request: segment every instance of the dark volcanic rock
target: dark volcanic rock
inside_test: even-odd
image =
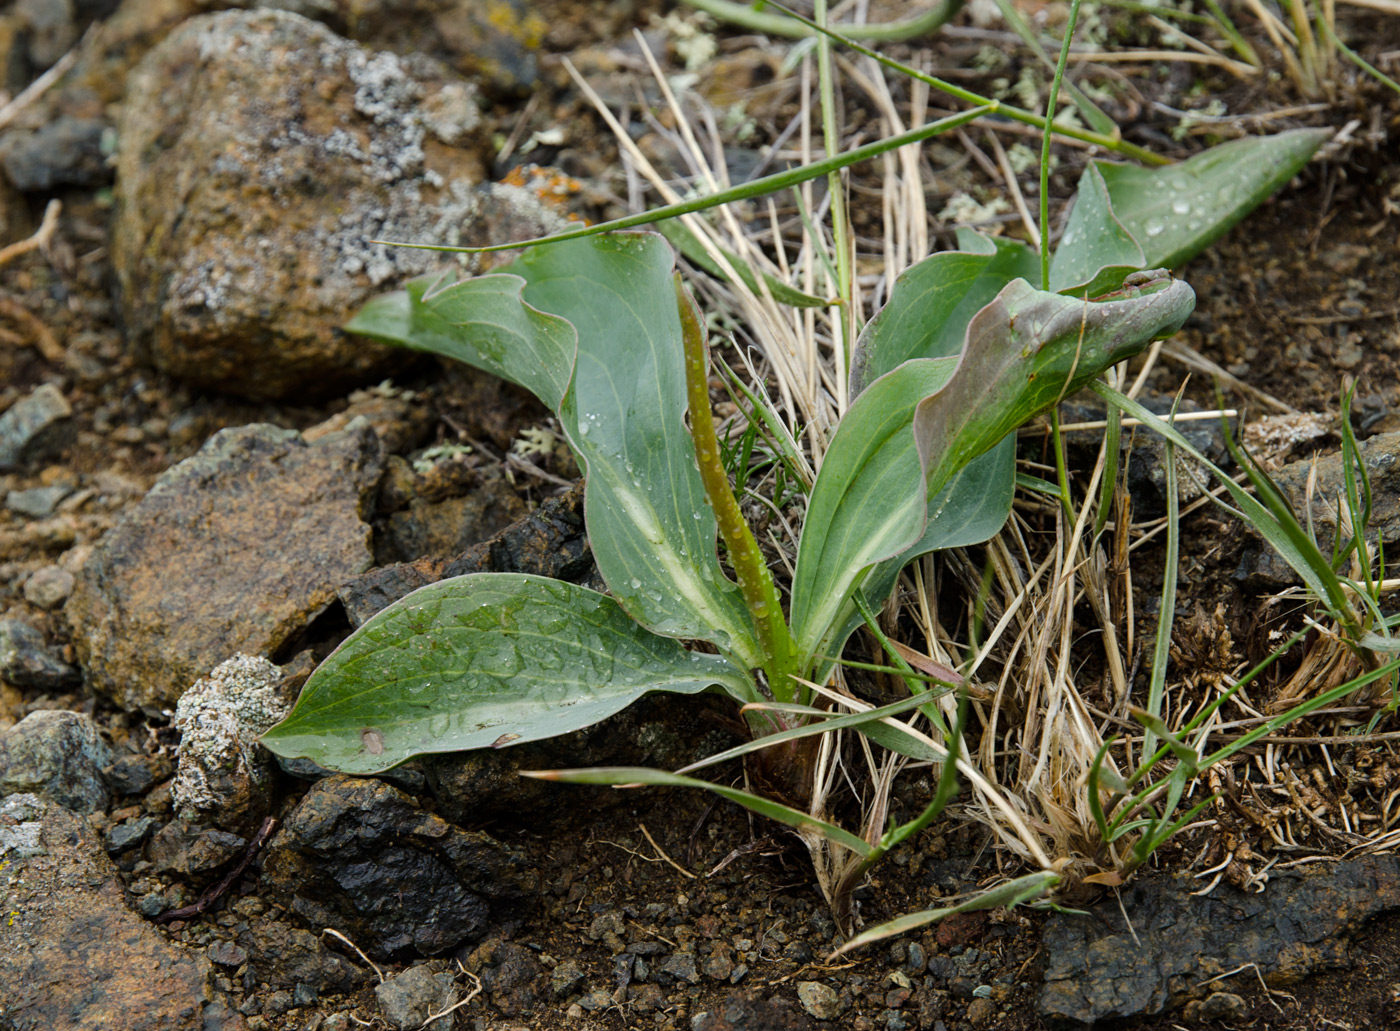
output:
[[[49,691],[75,686],[82,679],[76,669],[52,655],[42,634],[39,630],[18,619],[0,619],[0,678],[16,686]]]
[[[112,254],[129,330],[162,370],[208,388],[261,398],[328,393],[375,376],[403,359],[402,352],[343,333],[339,327],[369,297],[410,276],[453,267],[450,257],[370,243],[383,239],[455,244],[474,213],[485,143],[475,87],[429,57],[369,51],[298,15],[275,11],[229,12],[190,19],[149,53],[131,73],[121,127]]]
[[[168,942],[157,930],[126,907],[116,869],[84,820],[56,806],[36,805],[29,814],[6,813],[38,823],[41,853],[27,856],[11,851],[0,856],[5,869],[0,885],[0,1009],[0,1024],[8,1028],[56,1031],[200,1031],[202,1005],[209,996],[210,963],[207,957]]]
[[[293,989],[299,984],[308,985],[319,992],[336,993],[349,991],[366,980],[368,974],[350,961],[327,948],[322,939],[305,930],[278,923],[259,923],[238,937],[238,948],[245,953],[258,978],[266,985],[279,989]]]
[[[536,510],[490,539],[475,545],[451,560],[424,560],[381,567],[346,583],[338,593],[351,622],[357,626],[388,605],[416,589],[443,578],[477,572],[522,572],[583,583],[594,571],[583,519],[583,486],[581,482],[562,495],[543,501]]]
[[[75,712],[60,710],[44,710],[31,713],[0,736],[0,796],[16,792],[34,792],[63,807],[84,814],[106,809],[108,796],[101,772],[111,761],[110,752],[91,717]]]
[[[370,565],[369,528],[364,519],[382,465],[378,442],[369,426],[361,424],[308,447],[296,432],[261,424],[220,431],[194,456],[165,472],[147,495],[102,540],[83,567],[66,609],[90,686],[129,709],[161,710],[174,704],[186,689],[231,654],[271,655],[296,636],[335,598],[335,588]]]
[[[1348,940],[1368,918],[1400,906],[1400,856],[1371,856],[1330,865],[1317,864],[1273,875],[1264,893],[1250,895],[1223,884],[1207,897],[1191,896],[1186,882],[1162,878],[1140,878],[1123,892],[1121,910],[1117,900],[1107,899],[1093,906],[1088,917],[1054,913],[1046,924],[1042,945],[1050,960],[1038,1004],[1040,1015],[1057,1026],[1087,1026],[1095,1022],[1161,1013],[1206,992],[1201,983],[1246,965],[1273,986],[1292,984],[1317,969],[1348,964]],[[1217,982],[1210,987],[1218,992],[1230,982]]]
[[[467,832],[423,811],[411,797],[378,780],[336,776],[313,785],[269,846],[264,863],[264,879],[269,895],[317,927],[336,927],[369,952],[388,956],[435,955],[485,934],[493,917],[511,911],[536,890],[535,878],[519,855],[481,832]]]
[[[766,996],[762,993],[754,991],[730,993],[705,1010],[694,1014],[691,1025],[694,1031],[809,1031],[817,1025],[790,1000]]]

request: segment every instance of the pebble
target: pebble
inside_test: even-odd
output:
[[[0,678],[17,687],[48,691],[65,689],[76,685],[80,678],[77,670],[52,655],[42,634],[34,627],[18,619],[0,619]]]
[[[109,796],[100,771],[110,763],[110,752],[91,716],[64,710],[41,710],[30,714],[0,737],[0,796],[16,792],[32,792],[76,813],[93,813],[106,808]]]
[[[37,458],[59,442],[58,426],[71,418],[73,410],[60,390],[51,384],[43,384],[8,408],[0,417],[0,472],[16,469]]]
[[[40,568],[26,580],[23,586],[23,592],[25,599],[38,608],[47,611],[53,611],[62,607],[74,589],[75,579],[72,573],[60,567],[51,565]]]
[[[839,998],[837,992],[831,987],[821,982],[813,981],[805,981],[798,984],[797,991],[799,1001],[804,1010],[816,1019],[823,1020],[833,1019],[840,1014]]]
[[[142,816],[123,821],[108,830],[104,840],[105,848],[109,854],[117,853],[142,843],[149,835],[156,821],[150,816]]]
[[[31,519],[44,519],[54,514],[60,502],[71,493],[70,488],[63,486],[50,486],[8,491],[5,500],[6,508],[18,515]]]

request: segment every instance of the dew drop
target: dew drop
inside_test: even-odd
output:
[[[1146,224],[1146,232],[1149,237],[1155,237],[1159,235],[1164,231],[1165,227],[1162,222],[1152,221]]]
[[[630,586],[635,590],[640,589],[641,585],[641,581],[637,578],[633,577],[630,581]]]
[[[1172,209],[1176,214],[1183,215],[1189,214],[1191,210],[1190,203],[1183,199],[1177,199],[1172,204]]]

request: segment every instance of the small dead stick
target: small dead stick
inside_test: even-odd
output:
[[[257,833],[247,847],[243,856],[236,866],[220,881],[205,891],[198,901],[191,905],[163,912],[152,919],[156,923],[167,923],[177,920],[189,919],[204,912],[223,896],[246,870],[261,849],[277,828],[278,820],[273,817],[267,817]]]

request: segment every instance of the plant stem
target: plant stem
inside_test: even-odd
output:
[[[835,375],[838,386],[838,410],[845,410],[844,390],[851,347],[854,339],[854,320],[850,236],[842,178],[839,169],[828,173],[828,190],[830,195],[833,241],[836,257],[839,330],[833,343],[836,352]],[[840,151],[840,136],[837,124],[832,56],[832,43],[829,35],[818,36],[817,48],[820,101],[824,147],[828,156]],[[827,22],[827,0],[815,0],[814,12],[817,23],[824,26]]]
[[[1011,120],[1043,129],[1065,137],[1096,145],[1153,166],[1170,165],[1170,160],[1138,146],[1128,143],[1117,137],[1069,126],[1055,126],[1047,119],[1024,109],[1015,107],[962,88],[869,49],[848,36],[821,27],[811,20],[774,0],[768,0],[769,5],[784,11],[790,17],[857,52],[907,76],[917,79],[945,94],[967,102],[991,107],[990,114],[999,114]]]
[[[735,499],[722,460],[710,406],[708,378],[708,348],[701,315],[677,274],[674,279],[683,338],[685,371],[691,431],[699,473],[753,621],[759,644],[765,658],[764,669],[775,699],[786,703],[795,700],[797,694],[793,682],[795,650],[769,569]]]
[[[1080,0],[1071,0],[1069,16],[1046,107],[1046,130],[1043,136],[1040,171],[1040,250],[1042,277],[1042,290],[1050,291],[1048,214],[1049,196],[1049,166],[1051,134],[1058,97],[1061,88],[1078,14]]]
[[[751,31],[790,38],[805,38],[814,34],[810,28],[793,24],[789,17],[763,13],[752,6],[728,0],[684,0],[691,6],[732,24]],[[907,40],[933,32],[957,14],[963,5],[963,0],[942,0],[937,5],[925,13],[901,20],[865,25],[848,25],[844,30],[851,38],[892,42]]]
[[[993,102],[927,124],[911,131],[877,141],[805,166],[776,173],[714,193],[602,223],[529,240],[474,247],[453,246],[378,240],[372,242],[423,250],[473,254],[525,248],[601,234],[605,232],[636,227],[785,189],[913,143],[963,125],[998,109],[999,105]]]

